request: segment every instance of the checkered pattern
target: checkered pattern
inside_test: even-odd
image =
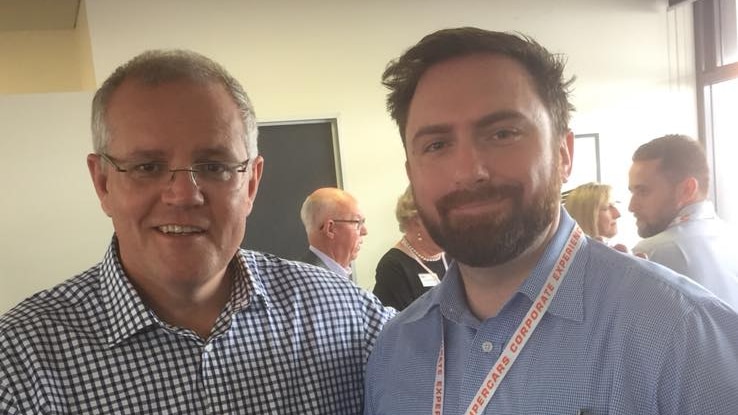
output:
[[[116,254],[117,248],[114,239],[102,263],[56,287],[29,298],[0,319],[0,413],[115,414],[360,414],[362,406],[362,384],[366,360],[380,329],[394,311],[383,307],[376,298],[344,279],[319,268],[250,251],[240,251],[232,263],[237,275],[229,304],[219,318],[210,339],[204,341],[191,331],[167,325],[145,306],[125,276]]]

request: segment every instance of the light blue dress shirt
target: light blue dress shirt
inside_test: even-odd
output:
[[[735,240],[736,234],[727,223],[718,218],[711,202],[705,201],[686,206],[679,212],[678,217],[686,219],[671,226],[655,236],[641,240],[632,250],[638,253],[645,253],[650,260],[661,264],[689,277],[709,290],[738,311],[738,251]]]
[[[485,414],[701,414],[733,414],[738,412],[738,315],[729,307],[694,282],[659,265],[614,250],[588,238],[574,258],[570,269],[548,311],[486,408]],[[434,376],[442,332],[445,333],[446,363],[444,414],[462,414],[542,287],[575,222],[563,209],[560,227],[530,276],[496,316],[481,322],[471,313],[466,303],[457,265],[453,264],[440,284],[419,299],[386,325],[369,359],[365,390],[365,414],[408,415],[432,414]]]
[[[322,260],[329,270],[334,272],[348,279],[353,280],[352,275],[352,269],[344,267],[338,263],[332,258],[318,249],[310,245],[309,250],[311,251]]]

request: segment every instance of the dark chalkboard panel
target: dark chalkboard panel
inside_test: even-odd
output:
[[[264,158],[264,172],[253,210],[247,221],[245,237],[241,245],[245,248],[272,253],[285,258],[296,259],[302,256],[308,247],[305,231],[299,216],[300,207],[306,196],[317,188],[327,186],[340,187],[340,165],[338,144],[335,133],[335,120],[313,120],[309,121],[282,123],[267,123],[259,125],[259,152]]]

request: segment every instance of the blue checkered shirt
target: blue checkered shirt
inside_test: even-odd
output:
[[[345,279],[319,268],[249,251],[239,250],[230,267],[236,271],[230,299],[217,321],[209,339],[204,340],[191,331],[166,324],[145,306],[119,265],[115,238],[101,263],[54,288],[32,296],[0,318],[0,414],[361,414],[365,363],[379,331],[395,310],[385,309],[377,299]]]
[[[738,315],[726,304],[690,280],[654,263],[620,253],[598,242],[588,239],[572,261],[570,269],[537,328],[491,399],[483,414],[550,414],[627,415],[655,414],[675,415],[738,414]],[[444,414],[462,414],[469,404],[541,289],[575,222],[563,210],[561,225],[533,272],[496,316],[480,322],[469,310],[457,266],[453,264],[440,284],[412,304],[386,325],[370,357],[366,378],[366,415],[427,415],[433,413],[434,380],[441,335],[445,334],[445,387]]]

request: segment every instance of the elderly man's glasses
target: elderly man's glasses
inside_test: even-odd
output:
[[[333,219],[332,218],[333,222],[342,223],[350,223],[354,224],[357,231],[361,229],[365,224],[366,220],[367,219],[364,218],[360,219]]]
[[[116,161],[105,153],[99,156],[114,167],[116,171],[123,173],[133,182],[139,185],[164,185],[171,182],[177,172],[188,172],[193,182],[200,188],[210,186],[226,186],[235,185],[240,182],[233,178],[239,174],[247,171],[249,159],[242,162],[224,162],[212,161],[195,163],[186,168],[170,168],[167,162],[155,161],[141,161],[132,162]]]

